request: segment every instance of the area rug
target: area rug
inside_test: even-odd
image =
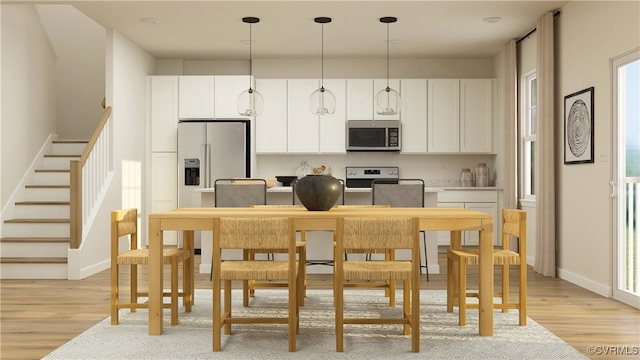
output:
[[[181,307],[179,325],[169,326],[169,310],[165,310],[164,333],[160,336],[148,336],[147,310],[132,313],[125,309],[120,311],[120,326],[111,326],[109,317],[49,354],[44,359],[315,359],[505,359],[587,359],[583,355],[530,318],[526,327],[518,326],[517,311],[506,313],[496,311],[494,318],[494,337],[482,337],[478,335],[478,310],[468,310],[467,327],[458,327],[458,312],[446,313],[446,291],[421,290],[421,353],[411,353],[410,336],[403,336],[401,325],[345,325],[344,353],[335,353],[334,312],[332,290],[308,290],[305,306],[300,309],[300,330],[297,340],[297,353],[288,353],[286,325],[271,324],[249,325],[234,325],[232,335],[222,335],[222,352],[212,352],[212,290],[196,290],[196,306],[191,313],[185,313]],[[402,308],[400,291],[396,308],[388,308],[388,301],[380,290],[345,290],[345,316],[399,316]],[[260,314],[264,316],[278,316],[287,312],[286,291],[275,289],[257,290],[249,308],[241,307],[241,294],[234,289],[234,316],[245,314]]]

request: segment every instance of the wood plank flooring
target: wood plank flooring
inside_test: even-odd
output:
[[[15,359],[39,359],[86,330],[109,315],[109,271],[105,270],[88,278],[76,281],[60,280],[0,280],[0,358],[4,360]],[[640,311],[617,301],[605,298],[560,279],[541,276],[529,269],[529,299],[528,316],[592,359],[637,359],[640,345]],[[422,274],[421,289],[446,289],[446,274],[430,275],[430,281],[426,282],[426,276]],[[327,275],[308,275],[308,286],[316,288],[331,288],[331,277]],[[196,289],[211,289],[209,274],[196,274]],[[610,355],[588,354],[589,346],[599,346],[600,353],[610,351]],[[128,296],[127,283],[123,272],[121,297]],[[439,259],[441,272],[446,270],[446,256],[440,254]],[[146,286],[144,269],[141,274],[141,286]],[[470,287],[473,283],[472,278],[476,275],[470,268]],[[196,270],[199,266],[200,256],[196,256]],[[635,348],[636,355],[631,355]]]

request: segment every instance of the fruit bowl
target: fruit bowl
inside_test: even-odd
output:
[[[296,177],[298,176],[276,176],[277,181],[281,182],[283,186],[291,186],[291,183],[298,178]]]

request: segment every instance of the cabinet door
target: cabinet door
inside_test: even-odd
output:
[[[427,106],[428,118],[428,151],[435,153],[444,153],[459,152],[459,80],[455,79],[428,79],[428,102]]]
[[[402,108],[401,110],[402,130],[402,153],[427,153],[427,79],[401,79]]]
[[[320,150],[321,153],[337,153],[342,154],[346,153],[346,80],[332,79],[328,80],[324,80],[324,87],[332,91],[336,98],[336,108],[335,113],[321,116],[319,120]]]
[[[287,109],[288,107],[287,134],[287,147],[289,153],[317,153],[319,150],[319,116],[312,114],[309,108],[310,96],[320,85],[320,81],[315,79],[311,80],[301,79],[288,80]]]
[[[287,149],[287,80],[281,79],[258,79],[256,82],[256,87],[262,94],[264,98],[264,110],[262,114],[256,117],[256,153],[286,153]]]
[[[465,203],[465,208],[468,209],[486,213],[492,214],[494,219],[494,245],[499,245],[499,242],[495,240],[500,238],[497,233],[498,225],[500,223],[501,219],[497,217],[497,203]],[[468,246],[479,246],[478,231],[470,231],[465,233],[465,235],[463,238],[463,245]]]
[[[214,108],[214,76],[179,76],[179,115],[180,119],[210,119],[215,117]]]
[[[150,123],[150,139],[151,151],[176,152],[177,148],[178,107],[178,78],[174,76],[153,76],[148,78],[149,111],[148,115]]]
[[[255,87],[250,76],[215,76],[214,93],[214,110],[216,118],[236,118],[241,117],[237,111],[237,100],[239,95],[248,89],[250,85],[255,89]]]
[[[177,208],[177,152],[171,153],[151,153],[151,192],[150,190],[151,206],[150,213],[160,212],[175,209]],[[177,245],[177,231],[165,231],[163,237],[164,245]]]
[[[347,120],[369,120],[373,119],[374,107],[373,79],[347,79]]]
[[[493,124],[493,79],[462,79],[460,82],[460,151],[468,153],[491,153],[493,150],[492,144]]]
[[[373,97],[373,120],[400,120],[403,107],[401,102],[401,108],[399,113],[395,115],[380,115],[376,113],[375,109],[376,105],[375,103],[375,99],[379,91],[386,89],[387,85],[387,79],[374,79]],[[390,88],[398,92],[402,98],[402,93],[399,79],[389,79],[388,84]]]

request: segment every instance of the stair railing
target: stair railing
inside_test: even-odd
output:
[[[82,154],[78,160],[72,160],[70,164],[70,249],[78,249],[82,243],[84,227],[97,209],[99,196],[107,183],[108,175],[113,170],[112,151],[112,123],[111,119],[112,107],[106,107],[98,125]]]

